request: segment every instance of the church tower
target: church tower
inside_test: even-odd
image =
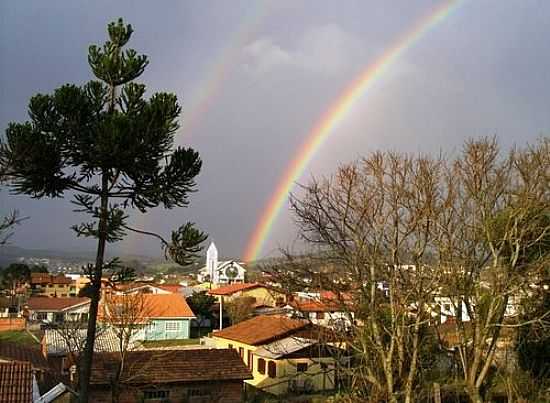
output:
[[[219,274],[217,270],[218,264],[218,251],[214,243],[212,241],[209,247],[208,246],[206,257],[206,261],[207,271],[210,277],[210,281],[213,283],[219,283]]]

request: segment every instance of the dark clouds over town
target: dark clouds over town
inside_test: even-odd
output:
[[[166,211],[158,208],[144,216],[132,215],[133,223],[166,234],[180,222],[192,220],[212,236],[222,256],[240,257],[253,230],[281,175],[315,124],[343,90],[382,53],[441,2],[431,1],[289,1],[165,1],[161,2],[111,1],[78,2],[68,1],[47,1],[3,2],[0,6],[0,128],[4,131],[8,122],[25,120],[28,99],[37,92],[49,92],[66,82],[83,83],[91,78],[86,58],[88,45],[106,40],[105,24],[121,16],[136,29],[130,46],[150,57],[150,65],[141,79],[150,91],[175,91],[183,106],[182,127],[177,142],[197,148],[205,163],[189,208]],[[550,132],[550,3],[542,1],[488,1],[462,2],[454,11],[406,51],[362,97],[321,148],[299,181],[306,181],[313,175],[329,174],[338,165],[377,149],[411,152],[457,152],[466,138],[496,134],[504,147],[531,142]],[[11,196],[5,188],[0,194],[1,213],[15,208],[30,218],[18,227],[12,243],[28,248],[93,249],[93,244],[75,238],[69,227],[80,220],[68,201],[31,200],[24,196]],[[289,212],[285,210],[278,218],[261,255],[268,256],[279,246],[291,245],[296,237]],[[153,240],[131,236],[114,247],[113,252],[148,254],[159,254],[159,245]]]

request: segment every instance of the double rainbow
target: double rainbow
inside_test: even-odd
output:
[[[263,246],[269,235],[276,220],[286,203],[288,195],[294,186],[296,181],[301,177],[308,164],[340,122],[345,119],[355,103],[385,74],[395,61],[425,35],[452,14],[458,7],[461,2],[460,0],[446,1],[435,8],[427,15],[422,18],[407,32],[403,35],[371,65],[358,76],[324,114],[311,131],[291,163],[286,169],[275,190],[268,202],[246,246],[243,257],[245,261],[252,261],[258,258]]]

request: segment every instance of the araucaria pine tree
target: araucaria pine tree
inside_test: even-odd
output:
[[[78,210],[91,216],[89,221],[72,227],[77,235],[97,239],[96,263],[87,268],[91,283],[89,296],[91,300],[85,350],[81,355],[79,374],[79,400],[87,403],[102,275],[106,272],[122,274],[115,261],[104,261],[106,244],[121,240],[129,230],[149,234],[147,231],[130,228],[127,223],[127,209],[134,208],[143,213],[160,205],[169,208],[186,206],[202,164],[199,154],[191,148],[173,148],[181,109],[174,94],[157,93],[145,99],[145,85],[132,82],[142,74],[148,63],[147,57],[139,54],[133,49],[123,50],[133,32],[131,25],[126,25],[121,19],[108,25],[109,40],[102,47],[90,46],[88,60],[93,73],[97,79],[82,86],[64,85],[48,95],[38,94],[32,97],[29,104],[30,121],[23,123],[10,123],[6,131],[6,138],[0,145],[0,162],[7,173],[13,191],[37,198],[60,198],[72,195]],[[179,263],[186,264],[201,250],[200,243],[207,237],[188,222],[172,233],[170,241],[160,237],[165,253]]]

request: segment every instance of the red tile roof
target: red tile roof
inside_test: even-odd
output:
[[[187,303],[183,295],[179,294],[132,294],[128,295],[119,295],[104,297],[110,301],[107,306],[104,302],[100,308],[100,316],[104,315],[109,306],[120,304],[126,304],[129,302],[124,302],[124,298],[137,298],[136,302],[142,306],[142,312],[136,314],[141,314],[147,318],[194,318],[195,316],[193,312]]]
[[[274,315],[261,315],[239,323],[214,333],[213,336],[236,341],[251,345],[258,345],[265,344],[280,338],[286,337],[299,330],[310,326],[310,322],[292,319],[284,316]]]
[[[196,382],[201,381],[223,381],[252,379],[250,371],[243,362],[235,349],[189,349],[191,350],[137,351],[129,352],[121,379],[126,383],[135,384],[150,384]],[[110,385],[112,375],[120,356],[116,353],[96,353],[94,357],[92,367],[91,384]]]
[[[0,399],[2,403],[32,403],[32,398],[33,383],[32,380],[32,368],[30,363],[20,362],[13,361],[15,362],[4,363],[0,363]]]
[[[31,363],[32,367],[35,369],[48,370],[52,369],[50,365],[39,348],[28,347],[17,343],[3,341],[0,344],[0,359],[27,362]]]
[[[336,303],[331,301],[323,302],[315,300],[307,299],[302,299],[300,300],[295,300],[290,303],[290,305],[300,312],[335,312],[343,310],[342,306]]]
[[[263,285],[256,283],[234,283],[211,290],[210,289],[209,294],[214,295],[231,295],[235,293],[250,289],[262,287],[267,287]]]
[[[91,302],[89,298],[81,297],[30,297],[26,304],[30,310],[37,311],[60,311],[83,304]]]
[[[168,291],[172,293],[178,293],[182,287],[180,284],[155,284],[154,286],[162,289],[166,291]]]
[[[72,279],[62,274],[58,275],[52,275],[48,273],[31,273],[31,283],[34,284],[70,284],[74,281]]]

